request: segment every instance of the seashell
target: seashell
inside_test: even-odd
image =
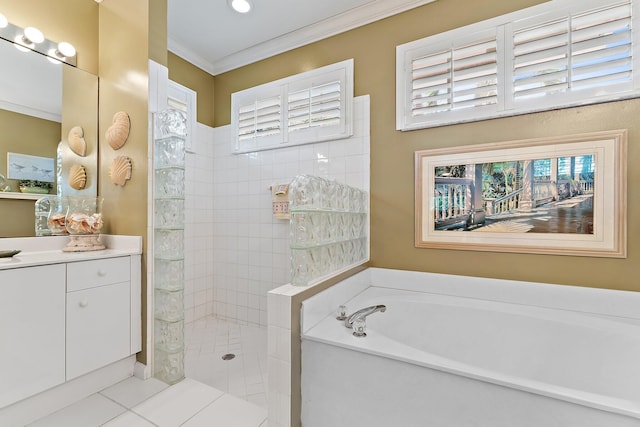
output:
[[[115,150],[120,149],[125,143],[129,135],[130,127],[130,119],[127,113],[122,111],[114,114],[113,119],[113,123],[107,130],[105,136],[108,143]]]
[[[71,166],[69,172],[69,177],[68,181],[71,188],[78,190],[82,190],[85,187],[87,179],[86,170],[84,166],[75,164]]]
[[[110,170],[110,176],[112,183],[117,185],[124,186],[127,180],[131,179],[132,164],[130,158],[125,156],[120,156],[115,158],[112,162]]]
[[[86,155],[86,149],[87,147],[86,142],[82,135],[84,135],[83,130],[80,126],[75,126],[69,131],[68,138],[68,144],[70,149],[76,154],[83,157]]]

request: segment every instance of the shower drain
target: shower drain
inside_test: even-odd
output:
[[[235,354],[233,354],[229,353],[222,356],[222,360],[231,360],[235,358]]]

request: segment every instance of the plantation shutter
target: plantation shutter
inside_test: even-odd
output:
[[[288,99],[288,130],[293,132],[299,130],[317,126],[332,126],[340,123],[341,115],[342,117],[341,86],[340,81],[333,81],[327,83],[290,93]]]
[[[550,110],[640,97],[640,78],[633,69],[640,67],[640,57],[633,55],[638,38],[639,17],[634,17],[632,12],[640,10],[640,0],[556,0],[397,46],[396,63],[396,129],[409,130]]]
[[[282,126],[281,107],[281,96],[277,95],[261,99],[257,99],[251,103],[241,104],[238,108],[237,112],[238,116],[237,137],[240,142],[256,138],[262,138],[277,135],[281,133]]]
[[[411,61],[411,116],[415,117],[445,111],[497,104],[498,100],[497,75],[497,45],[496,38],[416,58]]]
[[[624,84],[618,90],[632,90],[632,56],[631,5],[628,1],[603,8],[513,31],[513,97],[515,101],[588,89],[594,91],[606,85],[609,92],[615,91],[617,86]]]
[[[236,152],[250,152],[281,147],[287,144],[303,144],[329,140],[346,138],[352,135],[353,105],[353,60],[351,59],[312,70],[232,94],[232,127],[235,133],[236,143]]]

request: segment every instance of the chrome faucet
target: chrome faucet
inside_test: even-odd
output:
[[[346,327],[352,329],[354,321],[358,319],[365,320],[366,317],[376,312],[386,312],[386,305],[373,305],[359,310],[347,317],[344,323]]]

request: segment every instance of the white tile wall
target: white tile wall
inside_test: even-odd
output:
[[[267,326],[267,292],[290,281],[289,221],[273,219],[270,186],[279,183],[289,183],[297,174],[312,174],[334,180],[369,191],[369,97],[364,95],[354,100],[354,135],[349,139],[325,142],[245,154],[233,154],[234,146],[230,125],[213,129],[213,208],[211,212],[213,240],[213,300],[209,299],[211,290],[195,277],[189,277],[191,296],[187,297],[185,307],[193,301],[193,319],[209,313],[210,305],[215,316],[240,323]],[[203,234],[200,225],[194,224],[192,239],[198,239]],[[196,266],[192,271],[209,271],[208,266]],[[206,168],[197,169],[196,175],[206,174]],[[186,243],[188,250],[199,250]]]
[[[193,146],[195,152],[186,154],[185,193],[185,284],[184,297],[185,323],[213,314],[213,219],[213,137],[214,129],[198,123],[195,132],[195,140]]]

